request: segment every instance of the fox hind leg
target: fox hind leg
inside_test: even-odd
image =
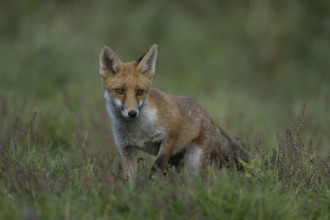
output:
[[[190,144],[187,148],[185,156],[185,160],[184,163],[188,171],[195,174],[199,174],[202,170],[204,162],[203,161],[204,155],[205,153],[203,149],[199,145],[195,144]]]

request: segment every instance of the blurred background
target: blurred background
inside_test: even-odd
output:
[[[244,137],[252,133],[259,137],[271,146],[276,142],[276,134],[296,122],[304,102],[306,106],[304,126],[306,133],[311,135],[318,134],[316,141],[321,148],[329,142],[330,104],[330,1],[322,0],[307,1],[263,0],[234,0],[220,1],[214,0],[202,1],[192,0],[176,1],[134,0],[53,1],[21,0],[23,1],[1,1],[0,12],[0,120],[6,133],[10,133],[31,119],[33,112],[37,112],[39,121],[37,125],[42,127],[40,141],[58,146],[81,144],[93,147],[105,144],[112,140],[110,124],[104,107],[103,94],[98,69],[98,60],[100,51],[103,45],[107,45],[117,52],[122,61],[131,61],[137,59],[154,43],[160,45],[154,87],[172,94],[193,96],[209,110],[220,125],[234,137]]]

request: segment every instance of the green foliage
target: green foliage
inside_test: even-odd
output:
[[[143,1],[110,1],[98,0],[89,2],[67,1],[25,1],[0,1],[0,219],[226,219],[330,219],[330,174],[329,155],[330,107],[330,37],[329,18],[330,4],[326,1],[241,1]],[[165,178],[149,181],[147,177],[153,158],[141,153],[137,185],[131,190],[122,178],[120,158],[112,139],[110,121],[105,110],[98,70],[98,55],[103,45],[111,46],[124,62],[136,59],[153,43],[159,43],[159,52],[154,87],[171,93],[193,96],[212,114],[221,127],[245,147],[252,159],[251,163],[244,165],[246,172],[241,174],[227,170],[220,171],[210,167],[206,181],[190,176],[183,170],[179,173],[170,170]]]

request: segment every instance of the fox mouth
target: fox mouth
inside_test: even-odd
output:
[[[123,115],[123,118],[128,121],[133,121],[137,119],[138,117],[139,116],[134,117],[126,116]]]

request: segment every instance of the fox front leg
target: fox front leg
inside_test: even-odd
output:
[[[129,185],[133,185],[135,183],[137,170],[137,166],[136,157],[132,149],[128,147],[127,147],[122,150],[123,165],[124,177],[127,182],[128,180]]]
[[[172,141],[168,141],[163,143],[159,151],[156,159],[151,169],[151,171],[149,177],[149,178],[153,179],[152,178],[156,172],[162,176],[164,175],[165,170],[172,155],[174,145],[175,141],[173,139]]]

